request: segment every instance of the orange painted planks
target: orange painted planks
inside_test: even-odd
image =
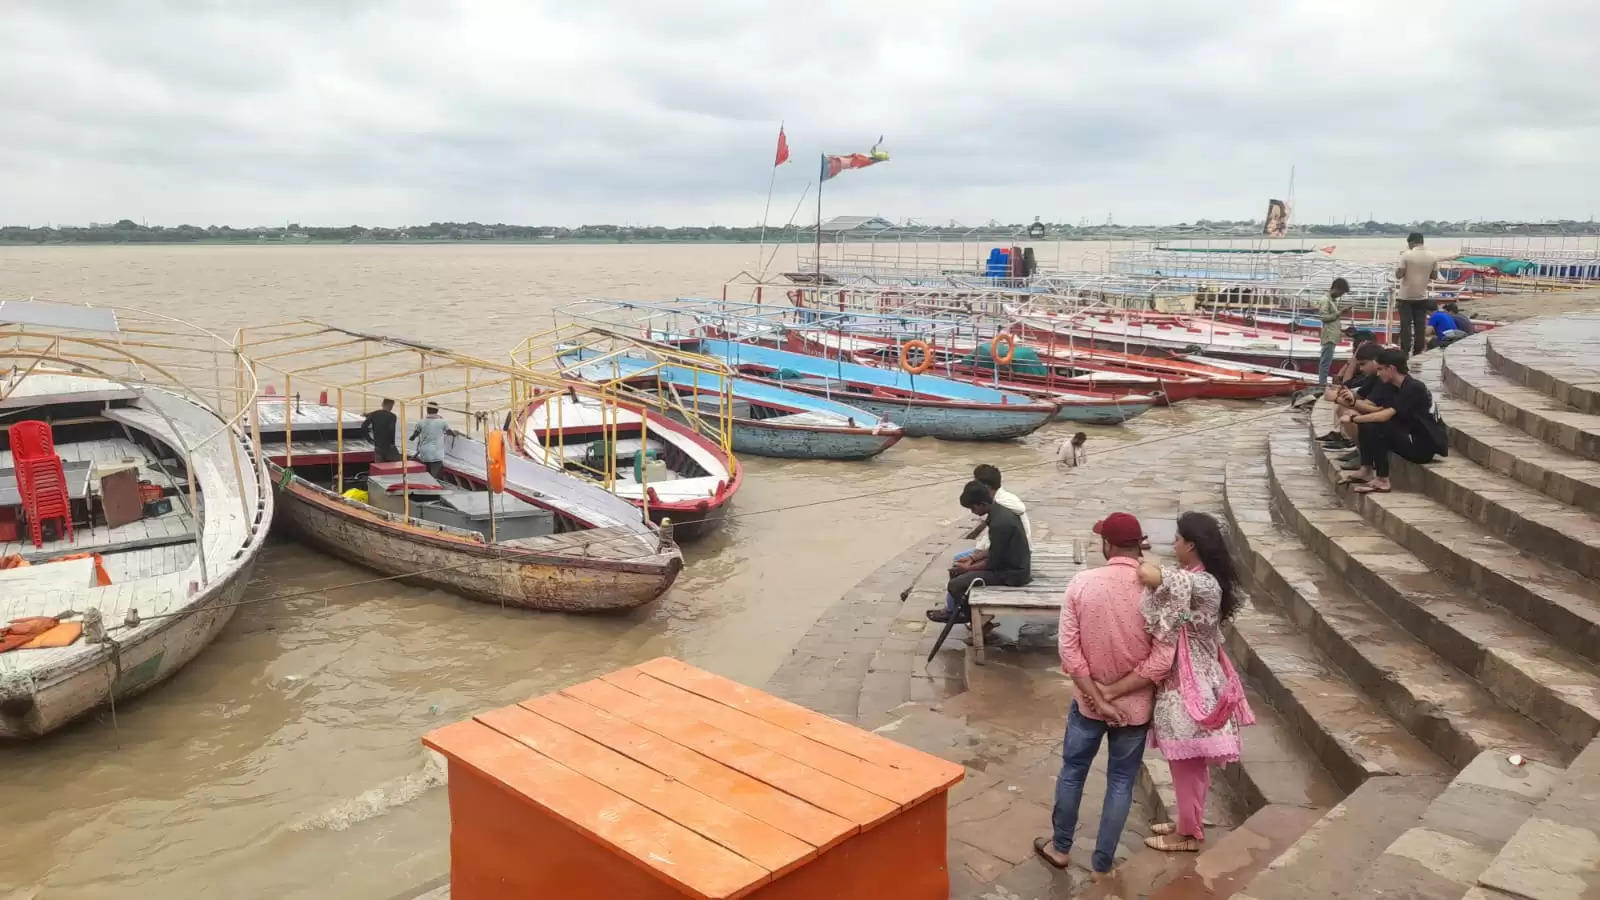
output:
[[[539,808],[559,817],[593,840],[623,854],[661,878],[704,900],[737,896],[770,879],[770,873],[733,852],[551,760],[476,720],[449,725],[425,736],[424,743]]]
[[[843,751],[878,764],[911,771],[937,787],[946,787],[959,781],[965,772],[962,766],[905,746],[668,657],[661,657],[633,667],[661,680],[762,719]]]
[[[520,706],[511,706],[479,714],[477,721],[531,748],[544,756],[676,822],[734,852],[777,876],[813,857],[817,851],[812,846],[592,740]]]
[[[872,763],[757,717],[670,684],[633,668],[603,676],[602,680],[655,702],[661,710],[693,720],[698,720],[819,770],[904,807],[924,798],[940,788],[915,772]]]
[[[857,826],[850,822],[623,718],[566,696],[551,694],[526,701],[520,705],[572,730],[612,748],[649,767],[786,832],[815,847],[825,850],[856,832]]]
[[[686,721],[659,708],[658,704],[596,679],[566,689],[562,693],[606,711],[627,718],[652,731],[864,827],[874,825],[893,815],[899,807],[894,803],[739,737],[698,721]]]

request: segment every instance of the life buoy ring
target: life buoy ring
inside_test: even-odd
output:
[[[1015,339],[1011,334],[1001,331],[992,339],[990,347],[991,357],[997,364],[1004,365],[1011,363],[1015,358]],[[1001,354],[1001,347],[1004,343],[1005,351],[1004,355]]]
[[[505,486],[506,460],[505,431],[493,431],[488,433],[487,448],[488,461],[487,472],[487,479],[490,490],[495,493],[503,493]]]
[[[927,372],[933,366],[933,359],[930,345],[924,340],[911,340],[902,344],[900,349],[899,362],[902,369],[910,374],[921,374]],[[913,366],[910,361],[910,354],[913,349],[921,350],[921,360]]]

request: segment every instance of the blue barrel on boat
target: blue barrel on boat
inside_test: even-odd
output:
[[[1008,248],[997,248],[991,249],[986,266],[986,276],[992,278],[1005,278],[1010,276],[1010,252]]]

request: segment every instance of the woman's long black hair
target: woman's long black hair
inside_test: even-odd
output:
[[[1181,514],[1177,521],[1177,533],[1193,545],[1206,571],[1216,579],[1221,589],[1220,620],[1225,621],[1232,617],[1237,607],[1235,591],[1236,576],[1233,563],[1227,549],[1220,525],[1212,515],[1192,511]]]

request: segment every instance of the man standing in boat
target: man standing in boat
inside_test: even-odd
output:
[[[386,398],[381,401],[381,408],[365,414],[362,427],[364,435],[374,444],[375,460],[379,462],[395,462],[401,459],[396,443],[398,417],[393,411],[395,400]]]
[[[428,403],[425,418],[413,426],[409,439],[415,448],[414,457],[425,465],[430,474],[437,478],[441,477],[445,455],[445,437],[458,434],[442,419],[437,403]]]

